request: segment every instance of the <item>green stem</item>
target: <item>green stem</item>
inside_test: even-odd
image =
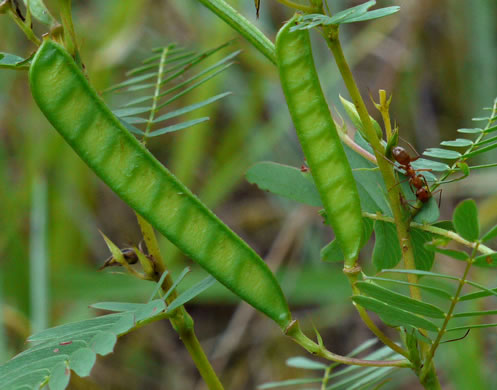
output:
[[[445,318],[445,319],[439,332],[436,339],[432,345],[428,354],[425,362],[425,366],[429,366],[431,363],[435,353],[445,332],[445,331],[454,311],[456,305],[459,301],[459,297],[465,284],[466,284],[466,279],[478,249],[478,244],[473,250],[471,257],[468,260],[462,277],[460,280],[458,287]],[[419,378],[422,379],[425,374],[423,370]]]
[[[260,30],[223,0],[197,0],[229,25],[239,33],[253,45],[258,50],[275,65],[277,65],[274,45]]]
[[[353,304],[362,320],[365,324],[378,338],[381,342],[399,354],[407,358],[409,357],[409,353],[398,345],[381,331],[374,323],[370,317],[365,309],[361,306],[354,303]],[[361,268],[358,266],[353,269],[348,269],[344,270],[344,272],[348,278],[350,284],[352,288],[353,295],[360,295],[361,293],[357,287],[355,283],[360,272],[361,272]]]
[[[161,85],[164,73],[164,69],[169,49],[169,47],[165,47],[162,51],[160,59],[159,68],[157,78],[156,85],[154,93],[152,106],[146,128],[145,133],[142,140],[143,144],[145,144],[151,130],[157,109],[158,104],[160,97]]]
[[[492,254],[496,252],[494,250],[484,245],[469,241],[463,238],[455,232],[443,229],[435,226],[413,222],[409,223],[411,228],[415,228],[441,236],[448,238],[463,245],[473,249],[476,248],[480,253],[485,254]],[[379,214],[375,214],[366,212],[362,212],[362,216],[374,220],[378,220],[387,222],[391,223],[395,223],[395,219]]]
[[[205,354],[196,336],[194,328],[194,322],[192,318],[182,305],[175,312],[170,315],[169,319],[174,329],[178,334],[193,360],[200,374],[210,390],[223,390],[223,387],[215,372]],[[136,214],[149,254],[153,257],[156,271],[154,278],[158,283],[161,275],[166,271],[165,263],[162,258],[159,246],[153,227],[145,220],[140,215]],[[172,279],[168,273],[161,287],[164,292],[168,291],[171,287],[173,283]],[[172,302],[177,296],[176,291],[173,291],[168,298],[166,304]]]
[[[379,360],[366,360],[348,357],[335,354],[329,351],[322,345],[316,343],[303,334],[297,321],[293,321],[285,332],[291,338],[309,352],[314,355],[328,360],[347,365],[354,365],[368,367],[388,367],[411,368],[411,364],[407,359],[399,360],[391,360],[387,361]]]
[[[377,163],[388,191],[390,205],[392,210],[403,255],[404,264],[406,269],[415,269],[414,254],[408,231],[409,226],[406,218],[404,218],[400,201],[401,197],[400,188],[396,184],[396,180],[393,169],[383,156],[384,148],[376,134],[371,120],[352,73],[346,61],[338,36],[338,26],[331,25],[323,27],[324,36],[329,47],[332,52],[343,79],[362,122],[368,139],[372,146],[376,157]],[[420,300],[421,296],[419,289],[413,284],[410,288],[412,298]],[[408,278],[410,283],[417,284],[417,275],[409,275]]]
[[[409,233],[409,224],[408,219],[404,217],[400,201],[402,196],[400,186],[396,185],[396,179],[393,168],[384,157],[384,149],[375,131],[371,120],[352,73],[345,58],[339,39],[339,31],[338,26],[333,25],[323,27],[323,34],[328,45],[333,54],[339,70],[359,115],[368,139],[374,151],[378,165],[388,192],[389,201],[393,214],[397,232],[401,248],[405,269],[411,270],[415,270],[414,253]],[[412,284],[409,286],[411,297],[421,301],[421,294],[419,288],[417,287],[418,281],[417,275],[408,274],[408,281]],[[429,353],[429,347],[425,342],[420,342],[420,349],[422,356],[426,357]]]
[[[61,20],[64,32],[64,45],[66,49],[73,57],[78,65],[82,64],[77,45],[76,36],[73,23],[71,9],[71,0],[58,0],[59,5]]]
[[[201,346],[197,338],[193,329],[193,321],[191,329],[180,329],[179,334],[180,338],[190,354],[200,374],[210,390],[223,390],[223,386],[214,371]]]
[[[31,28],[31,25],[27,25],[12,8],[8,8],[6,12],[7,12],[8,16],[14,21],[23,32],[29,40],[35,44],[35,45],[40,47],[41,43],[40,39],[36,36]]]

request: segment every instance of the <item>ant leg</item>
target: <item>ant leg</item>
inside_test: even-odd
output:
[[[438,206],[440,209],[441,203],[442,189],[439,189],[435,191],[431,194],[433,195],[437,193],[440,193],[438,202]]]

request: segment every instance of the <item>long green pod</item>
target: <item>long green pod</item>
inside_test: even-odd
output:
[[[218,280],[241,298],[277,322],[284,329],[292,321],[287,302],[275,277],[261,258],[216,216],[126,130],[90,85],[69,54],[58,44],[46,39],[40,47],[33,60],[29,74],[32,95],[45,116],[66,141],[95,173],[121,198],[159,231]]]
[[[276,39],[276,53],[281,83],[292,118],[301,144],[326,212],[344,254],[346,267],[353,267],[358,256],[363,227],[362,223],[360,201],[353,175],[323,93],[314,64],[308,30],[289,31],[295,25],[299,15],[295,15],[279,32]]]

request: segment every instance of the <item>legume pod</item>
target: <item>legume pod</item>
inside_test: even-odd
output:
[[[271,318],[284,328],[290,323],[291,317],[286,300],[276,279],[263,260],[196,197],[141,144],[127,131],[91,86],[71,57],[62,46],[50,40],[45,40],[34,57],[29,73],[32,94],[41,111],[66,141],[95,173],[123,200],[190,257],[241,298]]]
[[[360,202],[354,178],[323,93],[314,64],[308,30],[289,31],[295,25],[299,15],[296,15],[279,30],[276,40],[276,54],[281,82],[292,119],[309,166],[328,217],[344,254],[346,267],[353,267],[358,256],[363,227],[362,223]]]

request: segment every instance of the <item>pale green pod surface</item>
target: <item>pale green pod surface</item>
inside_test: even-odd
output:
[[[363,229],[359,196],[353,175],[323,93],[314,64],[308,30],[297,30],[291,33],[290,28],[295,25],[299,16],[295,15],[279,32],[276,41],[276,53],[282,88],[302,147],[328,217],[345,257],[345,266],[353,266],[360,250],[360,243]]]
[[[91,86],[73,60],[63,47],[47,39],[35,55],[29,73],[32,94],[40,109],[59,133],[84,161],[110,188],[160,232],[218,280],[241,298],[271,318],[284,328],[290,323],[291,317],[286,300],[276,279],[262,259],[215,215],[173,175],[140,143],[122,125]]]

